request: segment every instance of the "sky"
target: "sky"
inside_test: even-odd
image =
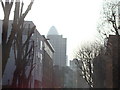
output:
[[[28,14],[25,20],[28,20],[33,21],[41,35],[47,35],[47,33],[49,30],[51,26],[55,26],[57,30],[60,35],[63,35],[64,38],[67,38],[67,51],[68,59],[71,60],[74,58],[73,55],[75,50],[77,50],[80,45],[85,42],[88,41],[94,40],[97,32],[96,26],[97,28],[97,22],[100,16],[100,11],[102,7],[102,1],[104,0],[34,0],[34,3],[31,10]],[[24,4],[24,10],[25,10],[30,1],[28,0],[23,0]],[[2,8],[0,4],[0,11],[2,14],[0,14],[0,19],[2,19],[3,18]],[[12,11],[11,15],[11,19],[12,19],[13,13],[15,11]]]

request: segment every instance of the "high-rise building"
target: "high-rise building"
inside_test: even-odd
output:
[[[52,26],[49,31],[47,37],[49,40],[50,38],[50,42],[55,50],[55,52],[53,58],[53,64],[56,65],[63,67],[67,66],[66,65],[66,41],[67,39],[62,37],[62,35],[59,35],[55,27],[53,26]]]

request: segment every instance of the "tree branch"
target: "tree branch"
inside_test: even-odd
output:
[[[30,11],[33,4],[33,2],[31,2],[26,10],[22,15],[20,18],[19,24],[21,25],[21,24],[28,13]]]
[[[11,0],[10,7],[11,8],[12,8],[14,0]]]
[[[24,48],[26,44],[30,39],[32,35],[33,34],[36,27],[37,26],[33,26],[30,31],[31,31],[30,34],[25,42],[22,47],[23,48]]]
[[[4,12],[5,12],[5,7],[3,1],[2,0],[0,1]]]
[[[5,0],[5,6],[9,5],[9,0]]]
[[[21,8],[20,16],[21,18],[22,14],[24,3],[22,1]]]

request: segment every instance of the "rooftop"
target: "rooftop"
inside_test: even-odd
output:
[[[47,35],[59,35],[57,30],[53,25],[49,30]]]

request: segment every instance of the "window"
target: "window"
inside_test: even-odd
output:
[[[42,50],[43,44],[42,40],[41,42],[40,40],[40,50]]]

